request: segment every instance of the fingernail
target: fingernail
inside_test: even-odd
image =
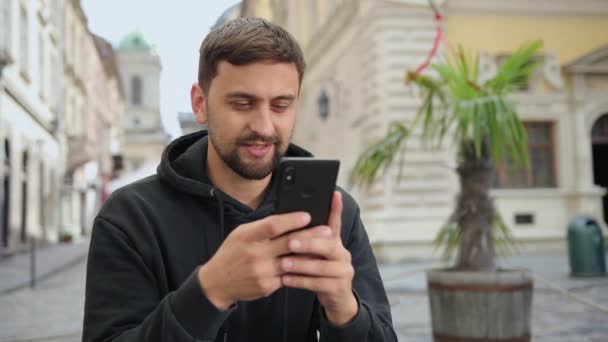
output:
[[[325,236],[331,236],[332,232],[330,228],[328,227],[323,227],[322,230],[322,234]]]
[[[292,278],[288,276],[284,276],[283,279],[283,283],[286,285],[291,285],[292,283]]]
[[[310,222],[311,218],[310,214],[308,213],[304,213],[303,215],[302,213],[301,220],[302,224],[306,224]]]
[[[283,267],[287,270],[291,269],[293,265],[293,261],[289,259],[284,259],[283,262]]]
[[[302,244],[301,241],[297,240],[291,240],[289,243],[290,248],[294,250],[296,250],[300,249]]]

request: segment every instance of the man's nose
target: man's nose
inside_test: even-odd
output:
[[[250,125],[250,129],[255,132],[262,136],[266,137],[270,137],[274,135],[274,126],[272,120],[272,112],[268,106],[260,106],[260,107],[253,116]]]

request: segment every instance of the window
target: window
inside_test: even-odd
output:
[[[310,41],[318,30],[318,5],[316,0],[315,0],[307,2],[309,7],[307,12],[308,18],[308,40]]]
[[[11,48],[11,33],[10,35],[11,30],[9,29],[11,26],[11,17],[10,12],[11,4],[10,0],[4,0],[0,1],[1,19],[0,23],[4,23],[0,25],[0,49],[5,48],[9,51]]]
[[[592,142],[595,144],[608,144],[608,114],[605,114],[599,118],[594,124],[592,128]]]
[[[29,26],[27,12],[25,8],[21,5],[20,12],[20,28],[19,35],[20,39],[19,41],[20,47],[19,54],[20,52],[19,58],[21,62],[21,71],[27,79],[29,68],[29,52],[28,39],[29,35],[28,24]]]
[[[60,80],[60,67],[57,54],[53,53],[50,57],[51,59],[50,64],[51,62],[51,69],[50,71],[52,80]],[[52,94],[50,103],[53,111],[57,110],[59,106],[60,88],[57,84],[52,84],[54,85],[50,85]]]
[[[80,120],[79,121],[80,114],[78,111],[78,109],[76,97],[72,97],[71,111],[72,113],[71,117],[72,133],[73,136],[77,136],[79,134]]]
[[[45,92],[46,88],[46,79],[45,75],[46,71],[45,64],[45,51],[44,36],[42,32],[39,37],[38,53],[39,61],[38,59],[39,67],[38,73],[39,79],[39,93],[41,98],[45,98],[46,94]],[[43,31],[42,25],[40,28],[41,32]]]
[[[556,186],[555,158],[554,149],[554,126],[552,122],[524,122],[528,137],[528,149],[530,165],[528,169],[515,165],[511,158],[507,157],[503,163],[497,169],[496,187],[501,188],[550,188]]]
[[[54,24],[57,28],[61,27],[61,18],[60,13],[59,0],[51,0],[50,10],[51,12],[52,20]]]
[[[132,101],[131,101],[133,105],[141,105],[142,103],[142,90],[143,92],[142,86],[143,88],[141,77],[137,76],[134,76],[131,80],[131,93]]]
[[[39,167],[39,221],[42,228],[44,229],[45,221],[45,185],[44,179],[45,173],[44,164],[42,160],[40,160]]]

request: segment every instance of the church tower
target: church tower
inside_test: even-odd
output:
[[[163,150],[168,141],[168,136],[165,132],[161,122],[160,105],[160,84],[161,62],[151,45],[147,43],[141,33],[137,32],[125,36],[119,45],[118,54],[122,85],[125,95],[126,108],[122,123],[123,135],[122,153],[124,160],[124,172],[128,173],[146,164],[159,162]]]

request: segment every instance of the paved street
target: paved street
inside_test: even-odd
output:
[[[86,267],[85,262],[81,262],[75,266],[57,275],[40,282],[35,290],[27,288],[8,294],[0,295],[0,341],[67,341],[71,342],[80,341],[80,334],[83,314],[84,296],[84,278]],[[49,336],[60,336],[56,339],[34,339]]]
[[[568,277],[568,265],[564,255],[558,254],[539,254],[514,257],[506,261],[502,264],[514,267],[526,266],[536,271],[542,278],[537,279],[533,309],[533,341],[550,342],[582,342],[586,341],[601,342],[608,341],[608,314],[586,304],[580,303],[557,292],[552,286],[556,285],[567,289],[572,293],[599,306],[608,307],[608,278],[572,279]],[[38,286],[34,291],[27,288],[0,295],[0,342],[15,341],[79,341],[81,328],[84,291],[85,262],[81,262],[56,275],[39,282]],[[393,311],[395,326],[399,334],[400,341],[431,341],[429,308],[426,295],[423,269],[438,265],[432,262],[419,262],[400,265],[387,265],[380,267],[384,277]]]

